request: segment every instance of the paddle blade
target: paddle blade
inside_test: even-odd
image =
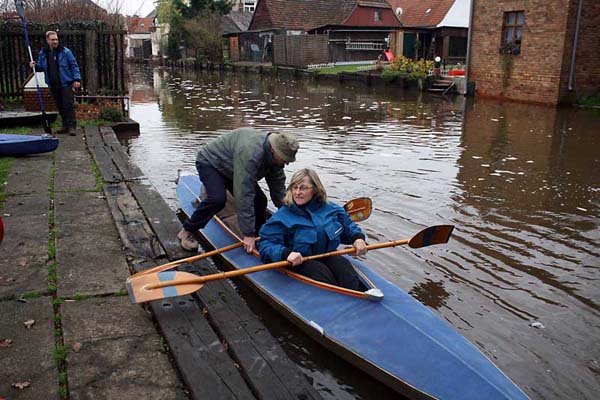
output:
[[[43,113],[44,115],[44,129],[45,133],[52,135],[52,131],[50,125],[50,124],[47,117],[45,113]]]
[[[165,271],[157,273],[128,278],[126,284],[130,299],[133,304],[140,303],[172,297],[190,294],[200,289],[204,285],[201,283],[177,285],[177,281],[185,280],[191,278],[198,278],[193,274],[176,271]],[[173,285],[159,288],[150,288],[153,286],[163,282],[173,282]]]
[[[372,209],[372,203],[370,198],[365,197],[361,197],[352,200],[345,204],[344,207],[353,222],[359,222],[365,220],[370,216]]]
[[[447,243],[455,226],[451,225],[438,225],[429,227],[421,231],[412,237],[408,243],[411,248],[419,248],[428,246],[432,245],[441,244]]]
[[[25,14],[22,0],[15,0],[15,2],[16,10],[21,19],[25,19]]]

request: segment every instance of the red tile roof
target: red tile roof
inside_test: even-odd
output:
[[[328,25],[342,25],[352,14],[355,9],[360,6],[390,8],[386,0],[349,0],[258,0],[253,18],[249,30],[279,29],[308,30]]]
[[[129,34],[144,33],[150,33],[150,29],[153,23],[153,18],[146,18],[138,17],[134,16],[127,19],[127,26]]]
[[[388,0],[395,13],[400,6],[402,13],[398,17],[404,27],[432,27],[438,25],[446,15],[456,0]]]

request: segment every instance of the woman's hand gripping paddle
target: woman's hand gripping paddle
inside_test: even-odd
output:
[[[232,278],[238,276],[255,272],[283,267],[291,265],[287,260],[248,268],[203,276],[198,276],[190,273],[175,271],[169,271],[130,277],[127,281],[127,289],[132,303],[139,303],[171,297],[190,294],[202,288],[204,283],[215,280]],[[408,244],[412,248],[418,248],[447,243],[454,228],[452,225],[439,225],[425,228],[409,239],[380,243],[367,246],[367,250],[371,250]],[[305,257],[306,261],[332,256],[352,253],[356,250],[352,247],[346,249]]]
[[[241,242],[236,243],[205,253],[174,261],[169,263],[144,270],[132,275],[130,278],[134,278],[140,276],[164,271],[184,264],[193,262],[241,247],[243,243]],[[352,200],[343,205],[353,222],[359,222],[365,220],[370,216],[372,209],[372,203],[370,198],[363,197]],[[257,238],[258,241],[261,238]]]

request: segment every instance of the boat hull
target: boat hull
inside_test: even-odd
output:
[[[0,128],[12,127],[17,126],[27,126],[38,125],[43,124],[46,119],[49,123],[53,123],[57,118],[58,113],[54,112],[47,112],[45,117],[42,113],[34,112],[6,111],[0,113]]]
[[[308,285],[276,270],[267,270],[244,276],[248,283],[275,308],[319,342],[337,354],[400,393],[412,399],[430,399],[434,398],[454,400],[499,399],[528,399],[526,395],[483,354],[449,325],[426,307],[360,262],[352,259],[353,264],[385,294],[380,303],[349,296]],[[196,175],[181,176],[177,191],[180,204],[188,216],[193,212],[196,193],[200,193],[200,183]],[[206,241],[215,248],[224,247],[238,241],[213,218],[201,232]],[[239,248],[222,254],[223,259],[234,268],[242,269],[261,264],[260,260]]]
[[[51,136],[23,135],[8,134],[0,134],[0,156],[20,156],[24,155],[45,153],[54,151],[58,147],[59,139]]]

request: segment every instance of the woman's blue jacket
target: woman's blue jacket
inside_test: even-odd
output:
[[[356,239],[365,237],[358,225],[353,222],[343,207],[331,202],[323,203],[320,199],[315,197],[307,205],[300,207],[294,204],[280,208],[259,231],[260,239],[258,247],[262,261],[266,263],[285,260],[292,251],[299,252],[303,257],[333,251],[341,244],[353,244]]]

